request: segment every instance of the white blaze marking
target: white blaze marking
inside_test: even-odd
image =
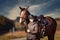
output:
[[[25,13],[22,11],[21,14],[21,16]]]
[[[21,17],[19,22],[21,23],[22,22],[22,18]]]
[[[22,10],[20,17],[21,17],[23,16],[25,12],[23,11]],[[20,24],[22,22],[22,18],[20,18],[20,22],[19,20]]]
[[[24,12],[22,10],[20,17],[22,16]],[[19,22],[21,23],[22,22],[22,18],[20,18]]]

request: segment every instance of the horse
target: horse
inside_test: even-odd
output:
[[[49,37],[48,38],[48,40],[54,40],[55,33],[56,31],[57,23],[55,19],[49,16],[46,16],[45,18],[50,24],[50,26],[46,27],[46,32],[45,36]],[[30,14],[30,12],[28,10],[29,7],[25,8],[19,7],[21,11],[20,14],[20,18],[19,23],[23,23],[26,27],[28,25],[29,21],[28,16],[33,14]],[[35,18],[35,19],[39,19],[38,18],[36,15]],[[39,20],[35,20],[37,21]],[[39,27],[41,27],[40,25]],[[41,30],[40,28],[39,30]]]
[[[11,29],[12,31],[12,29],[15,25],[13,20],[11,20],[4,16],[0,15],[0,35],[2,35],[9,32]]]

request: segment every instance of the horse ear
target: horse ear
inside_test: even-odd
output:
[[[20,5],[19,7],[21,9],[22,9]]]
[[[28,5],[26,9],[28,10],[29,6]]]

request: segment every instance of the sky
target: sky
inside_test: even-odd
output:
[[[19,16],[20,12],[19,6],[23,7],[27,7],[29,4],[29,9],[28,10],[31,14],[35,15],[39,15],[38,16],[42,14],[45,16],[50,16],[54,18],[60,18],[60,0],[0,0],[0,15],[2,15],[9,18],[10,19],[15,19]]]

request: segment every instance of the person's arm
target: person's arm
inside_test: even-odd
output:
[[[30,31],[28,27],[27,30],[28,34]],[[29,23],[28,26],[29,28]]]

